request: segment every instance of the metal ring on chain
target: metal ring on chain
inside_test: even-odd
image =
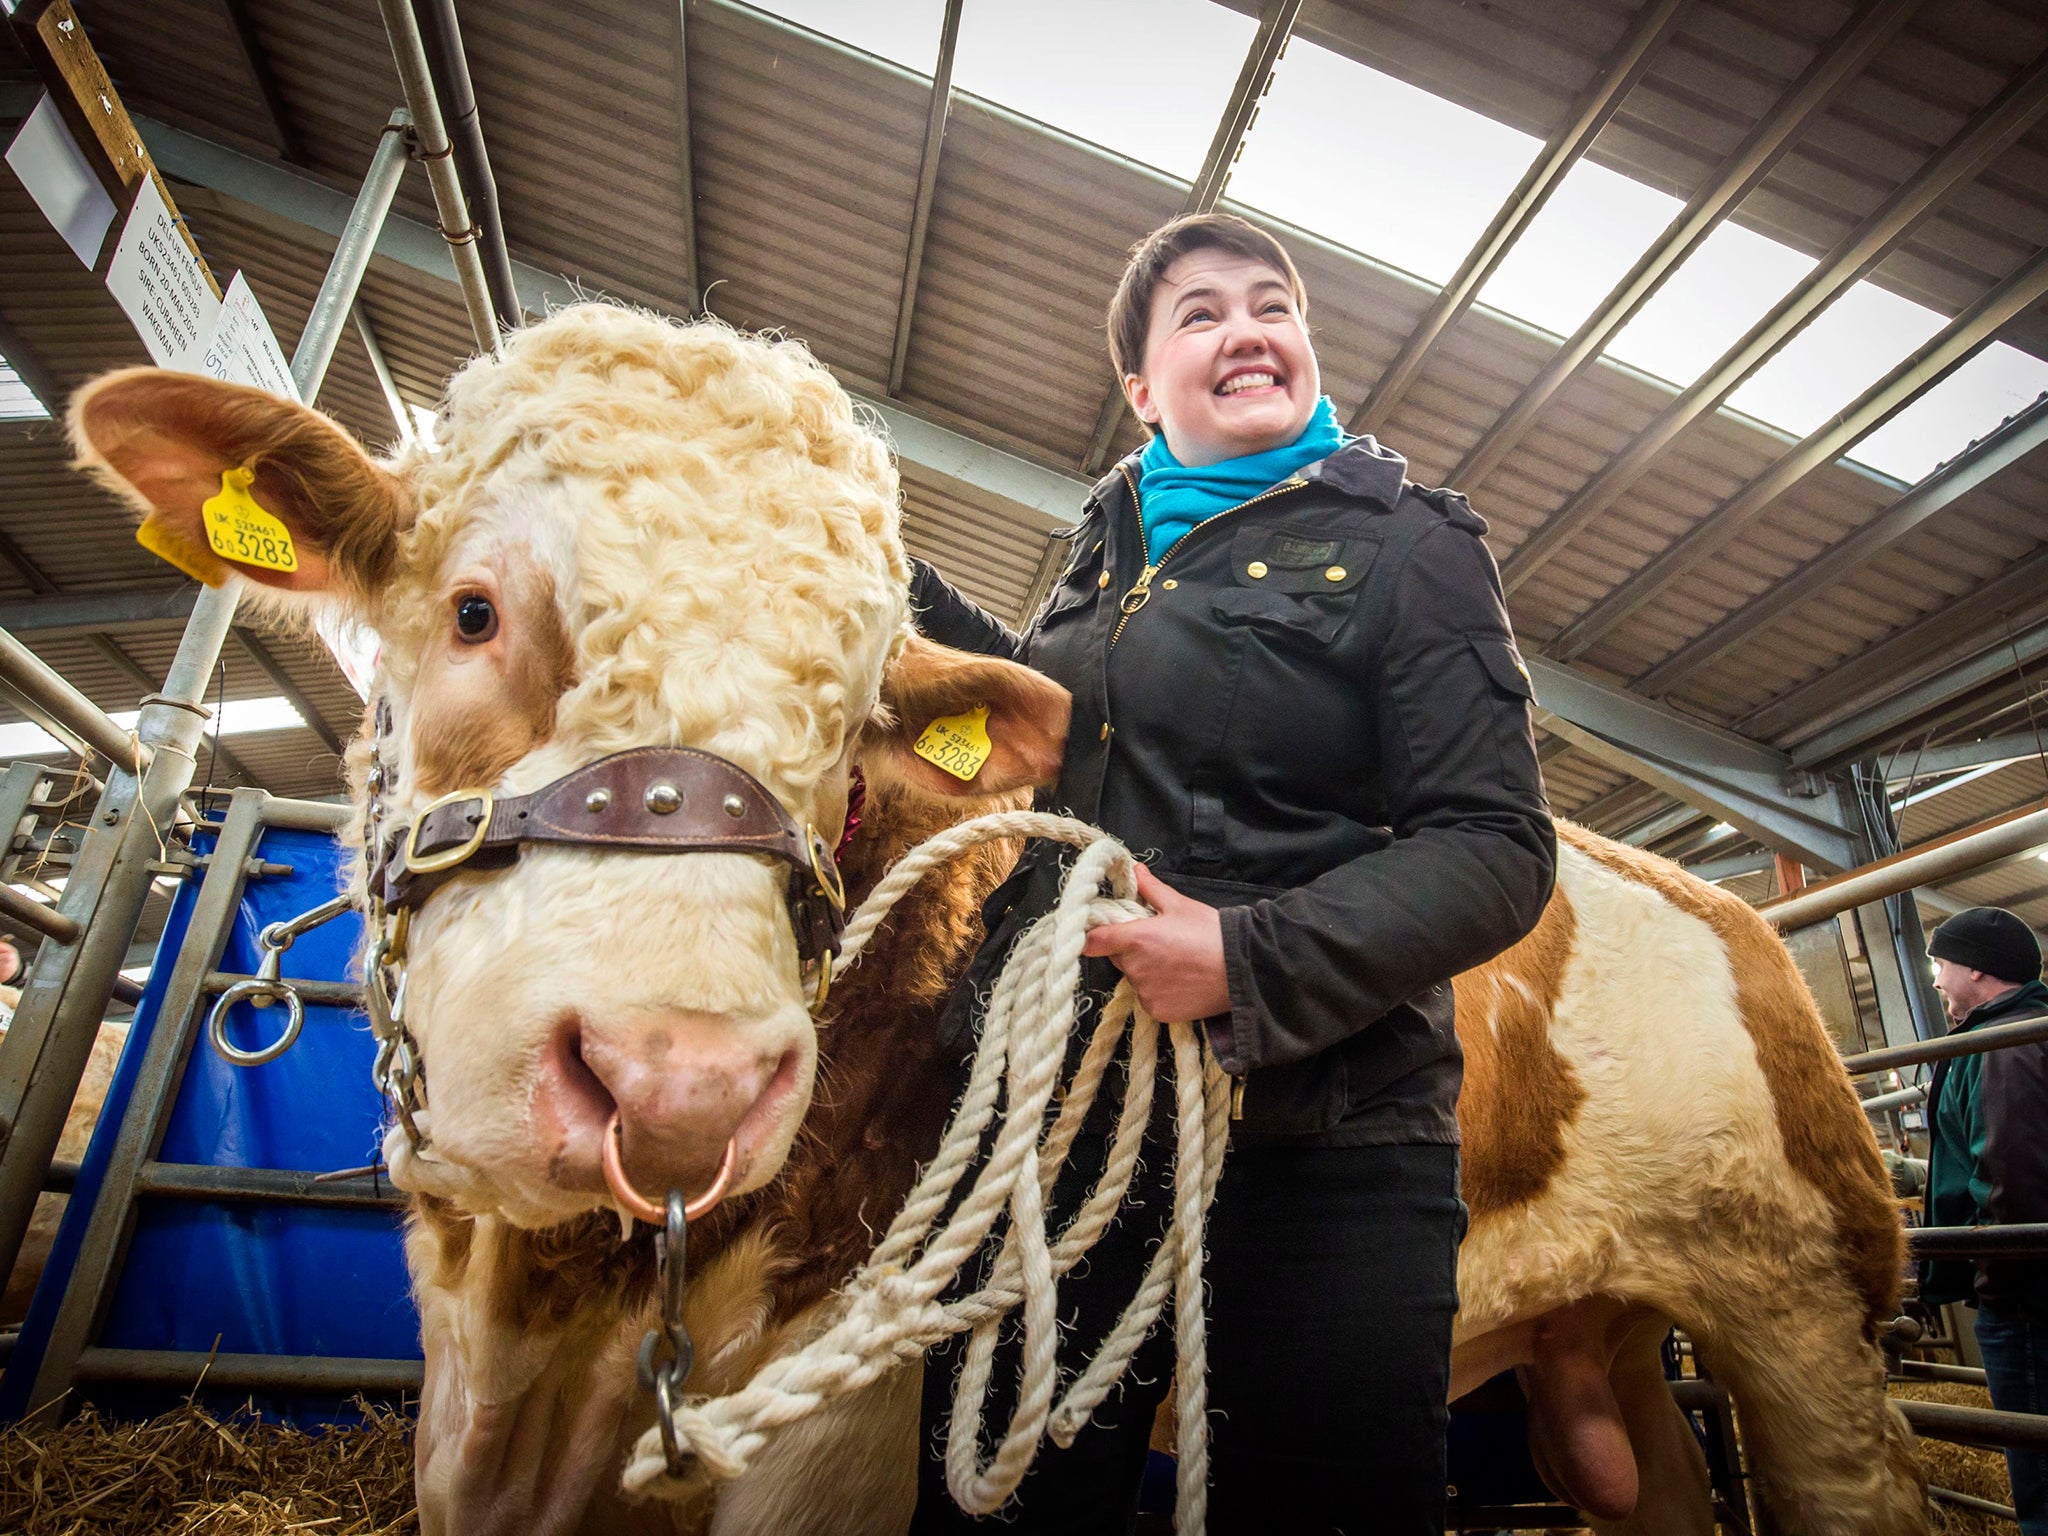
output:
[[[259,978],[250,978],[236,982],[220,994],[211,1011],[207,1025],[208,1039],[217,1053],[230,1063],[240,1067],[252,1067],[265,1064],[283,1055],[297,1041],[304,1022],[304,1006],[295,989],[282,983]],[[259,998],[281,1000],[287,1005],[288,1017],[282,1033],[270,1044],[253,1050],[242,1049],[228,1039],[226,1027],[229,1011],[238,1003]]]
[[[603,1134],[602,1162],[605,1176],[612,1193],[629,1215],[652,1226],[663,1227],[666,1221],[665,1208],[648,1200],[633,1187],[622,1165],[620,1144],[623,1132],[619,1114],[616,1108]],[[687,1203],[684,1208],[687,1219],[697,1220],[715,1207],[723,1197],[731,1179],[737,1156],[736,1139],[729,1139],[719,1166],[708,1189]]]

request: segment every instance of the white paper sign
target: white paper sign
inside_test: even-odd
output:
[[[227,289],[210,343],[206,347],[199,371],[227,381],[251,385],[295,401],[300,399],[293,377],[258,300],[243,274],[238,271]]]
[[[140,185],[135,205],[117,246],[107,277],[107,286],[127,314],[158,365],[198,373],[222,309],[201,267],[182,237],[153,179],[145,179]]]
[[[84,266],[94,266],[118,210],[71,135],[52,97],[46,93],[24,122],[6,153],[6,160],[51,224],[65,239]]]

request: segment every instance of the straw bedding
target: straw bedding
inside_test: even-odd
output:
[[[369,1406],[359,1427],[308,1432],[240,1417],[221,1419],[195,1405],[139,1424],[110,1420],[87,1408],[57,1430],[0,1431],[0,1531],[21,1536],[279,1536],[290,1531],[335,1536],[401,1536],[418,1530],[412,1495],[411,1419]],[[2003,1503],[2010,1498],[2003,1458],[1997,1453],[1923,1440],[1930,1483]],[[2012,1523],[1937,1504],[1934,1528],[1944,1536],[2017,1536]],[[1898,1396],[1988,1407],[1984,1390],[1954,1383],[1893,1383]]]
[[[87,1408],[59,1429],[0,1432],[0,1531],[20,1536],[262,1536],[295,1531],[328,1536],[391,1536],[418,1531],[412,1492],[411,1419],[371,1407],[359,1427],[308,1432],[242,1417],[219,1419],[195,1405],[139,1424],[108,1419]]]

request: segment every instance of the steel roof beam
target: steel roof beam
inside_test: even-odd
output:
[[[1784,850],[1814,868],[1847,869],[1859,862],[1855,835],[1838,796],[1825,785],[1813,784],[1813,794],[1796,794],[1790,786],[1803,785],[1792,758],[1786,753],[1693,719],[1567,667],[1533,656],[1529,662],[1541,726],[1567,738],[1592,756],[1775,849]]]
[[[1504,563],[1501,574],[1508,593],[1516,591],[1580,531],[1648,472],[1659,456],[1699,418],[1712,412],[1837,298],[1878,266],[1953,189],[1974,179],[2048,110],[2048,54],[2044,54],[1950,139],[1942,149],[1862,223],[1826,254],[1813,270],[1613,458]]]
[[[218,0],[229,22],[246,70],[261,99],[273,139],[282,158],[293,163],[304,163],[303,146],[290,122],[274,72],[270,68],[245,0]]]
[[[1709,184],[1698,191],[1646,252],[1464,457],[1447,481],[1468,492],[1475,490],[1522,438],[1550,399],[1593,360],[1713,231],[1770,172],[1800,134],[1826,110],[1840,90],[1878,54],[1915,9],[1920,0],[1869,0],[1817,56],[1774,108],[1723,162]]]
[[[694,182],[693,153],[694,138],[688,84],[688,11],[690,0],[675,0],[676,24],[674,51],[674,96],[678,135],[678,190],[681,202],[681,227],[684,283],[688,309],[693,313],[703,310],[704,300],[699,261]]]
[[[1091,486],[1083,479],[993,447],[959,431],[924,420],[887,401],[848,391],[849,395],[881,421],[900,458],[1020,506],[1028,522],[1042,530],[1070,526]],[[338,235],[351,207],[351,198],[300,172],[255,158],[154,121],[138,119],[144,138],[165,173],[210,190],[263,220]],[[440,234],[428,226],[394,213],[383,222],[375,249],[376,256],[453,285],[454,266]],[[511,266],[523,308],[539,313],[592,296],[565,277],[514,259]]]
[[[924,250],[935,193],[951,96],[951,78],[965,0],[947,0],[935,70],[932,80],[920,166],[909,233],[887,387],[890,397],[901,394]]]
[[[2024,674],[2026,668],[2048,656],[2048,622],[2017,634],[1997,636],[1984,650],[1917,683],[1893,691],[1872,704],[1796,745],[1792,753],[1794,764],[1804,769],[1825,767],[1891,747],[1935,714],[1985,687]]]
[[[54,418],[62,418],[68,396],[39,356],[32,351],[16,329],[4,319],[0,317],[0,353],[22,382]]]
[[[50,640],[89,634],[111,634],[181,624],[192,612],[197,589],[188,585],[169,589],[62,595],[49,588],[51,595],[0,602],[0,629]]]
[[[1746,716],[1736,728],[1759,739],[1790,743],[1809,738],[1878,703],[1893,692],[1970,660],[1982,651],[2048,616],[2048,548],[2020,559],[1997,578]]]
[[[1426,367],[1438,341],[1467,310],[1572,168],[1577,165],[1645,72],[1654,53],[1674,29],[1688,0],[1649,0],[1575,106],[1570,118],[1556,131],[1450,280],[1442,289],[1354,414],[1348,429],[1355,434],[1377,434]]]
[[[416,435],[416,429],[369,316],[358,294],[351,306],[351,317],[371,368],[401,441],[410,445]]]
[[[1990,342],[2002,328],[2048,294],[2048,249],[2044,249],[1831,419],[1788,450],[1706,518],[1557,635],[1543,649],[1563,661],[1576,658],[1674,584],[1696,571],[1758,520],[1775,501],[1811,473],[1827,465],[1933,387]]]
[[[1636,691],[1660,697],[1797,606],[1864,565],[1966,495],[2048,443],[2048,395],[1928,475],[1869,524],[1820,555],[1654,667],[1633,685]]]
[[[327,722],[314,702],[294,680],[265,642],[245,629],[238,627],[233,631],[235,640],[270,681],[300,714],[305,723],[337,757],[345,756],[345,745],[341,738]]]
[[[1258,27],[1201,167],[1183,203],[1181,215],[1211,212],[1220,200],[1260,105],[1271,84],[1275,67],[1295,27],[1304,0],[1262,0]],[[1091,477],[1102,470],[1126,405],[1121,379],[1113,379],[1100,407],[1081,467]]]
[[[1936,775],[2039,757],[2048,751],[2041,737],[2028,733],[2004,735],[1967,743],[1929,748],[1919,751],[1901,750],[1888,767],[1886,777],[1889,782],[1915,781]]]

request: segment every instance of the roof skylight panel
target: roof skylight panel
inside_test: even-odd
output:
[[[1863,281],[1848,289],[1729,397],[1729,406],[1802,437],[1815,430],[1942,329],[1946,320],[1930,309]]]
[[[935,70],[944,13],[944,0],[889,0],[885,5],[869,0],[751,0],[757,8],[865,52],[879,56],[929,77]]]
[[[1918,480],[2048,392],[2048,363],[2006,343],[1995,343],[1980,352],[1898,414],[1855,444],[1848,457],[1908,483]]]
[[[966,0],[952,79],[956,87],[1180,178],[1191,180],[1198,174],[1257,28],[1254,20],[1207,0],[1120,0],[1109,6],[1094,0],[1037,0],[1026,6],[1007,0]]]
[[[1227,189],[1231,200],[1300,226],[1436,284],[1449,281],[1542,147],[1541,141],[1297,37],[1288,45]]]
[[[1807,276],[1817,263],[1798,251],[1731,222],[1716,228],[1606,347],[1605,354],[1682,387],[1690,385],[1771,310],[1787,291]]]
[[[1670,223],[1682,206],[1676,199],[1590,161],[1582,161],[1571,170],[1477,296],[1479,303],[1518,316],[1562,337],[1574,333]]]
[[[0,420],[48,420],[51,413],[30,389],[4,357],[0,357]]]
[[[228,700],[219,709],[219,726],[222,736],[297,728],[305,724],[303,716],[288,698],[279,696]],[[31,722],[0,723],[0,758],[67,755],[65,747]],[[139,718],[138,711],[116,711],[109,716],[117,726],[132,729]],[[210,716],[203,729],[208,735],[214,732],[215,722]]]

